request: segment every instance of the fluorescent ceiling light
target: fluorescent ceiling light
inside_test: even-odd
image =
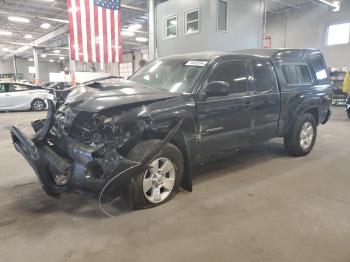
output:
[[[47,57],[47,54],[41,54],[42,59],[43,58]]]
[[[49,62],[53,63],[55,61],[52,59],[50,59]]]
[[[44,29],[49,29],[51,26],[51,24],[47,23],[43,23],[43,25],[42,23],[40,27]]]
[[[27,18],[21,17],[12,16],[8,16],[8,20],[14,22],[24,23],[28,23],[31,21]]]
[[[5,52],[8,52],[9,50],[9,48],[3,48],[4,53]]]
[[[125,30],[121,31],[121,35],[126,36],[127,36],[131,37],[135,35],[135,33],[131,31],[123,31]]]
[[[33,60],[34,62],[33,58],[29,58],[28,61],[32,62]]]
[[[64,60],[66,58],[62,57],[59,57],[60,60]]]
[[[27,39],[31,39],[34,37],[32,35],[28,34],[24,35],[24,38]]]
[[[317,0],[317,1],[329,6],[330,7],[334,10],[332,11],[339,11],[340,9],[340,1],[332,1],[332,2],[325,0]]]
[[[53,53],[58,54],[62,51],[59,50],[54,50]]]
[[[142,27],[142,25],[140,24],[131,24],[133,25],[129,25],[128,30],[129,31],[137,31],[141,29]]]
[[[12,32],[8,31],[6,31],[0,30],[0,35],[7,36],[11,36],[12,34]]]
[[[135,40],[139,42],[146,42],[149,40],[145,37],[136,37]]]

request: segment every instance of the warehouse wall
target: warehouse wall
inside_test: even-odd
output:
[[[302,48],[311,47],[321,49],[325,56],[328,65],[332,67],[339,67],[350,66],[350,43],[346,45],[326,46],[327,29],[329,25],[350,22],[350,1],[343,1],[341,11],[337,12],[333,12],[322,6],[313,6],[286,14],[286,16],[278,15],[269,15],[267,21],[267,34],[272,37],[272,47],[277,48],[281,47],[294,48]]]
[[[63,69],[61,64],[56,62],[52,63],[48,62],[39,62],[40,77],[42,82],[49,81],[49,73],[52,72],[59,72]],[[23,77],[28,80],[31,81],[33,80],[33,76],[29,73],[28,68],[30,66],[34,66],[33,62],[26,61],[28,60],[17,59],[17,69],[18,73],[23,73]],[[0,62],[0,73],[14,73],[13,62],[11,61],[3,61],[5,62]]]
[[[228,4],[228,32],[217,32],[217,10],[218,2],[215,0],[171,0],[158,5],[157,10],[157,55],[160,57],[174,54],[194,52],[209,50],[222,51],[229,51],[247,48],[256,48],[260,46],[260,42],[262,29],[264,1],[260,0],[227,0]],[[188,11],[196,8],[200,8],[200,32],[196,34],[184,35],[184,12]],[[171,39],[166,39],[165,18],[177,14],[178,21],[178,29],[177,38]]]

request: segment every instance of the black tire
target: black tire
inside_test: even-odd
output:
[[[312,114],[306,113],[305,114],[298,116],[296,120],[295,121],[293,126],[289,132],[284,138],[284,143],[285,147],[290,154],[296,156],[304,156],[309,154],[312,150],[314,146],[316,140],[317,134],[317,124],[315,118]],[[302,128],[307,122],[311,123],[311,124],[313,128],[313,135],[311,143],[307,148],[303,148],[301,145],[300,137],[301,137]]]
[[[132,178],[130,180],[127,187],[127,190],[124,195],[131,209],[138,209],[151,208],[165,203],[175,196],[181,184],[183,176],[183,172],[184,164],[183,156],[181,152],[175,145],[168,143],[158,155],[152,160],[149,162],[151,163],[156,159],[163,157],[169,159],[174,166],[175,170],[175,183],[170,193],[167,198],[163,201],[158,203],[153,203],[148,200],[145,195],[143,188],[143,180],[146,173],[139,174]],[[144,157],[148,155],[157,144],[162,142],[159,140],[149,140],[140,143],[133,148],[127,156],[127,159],[138,161],[142,161]]]
[[[350,119],[350,110],[348,110],[347,113],[348,118]]]
[[[34,99],[31,104],[31,110],[34,111],[41,111],[45,110],[46,106],[45,102],[43,101],[45,100],[39,99]]]

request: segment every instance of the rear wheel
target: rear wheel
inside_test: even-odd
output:
[[[31,104],[31,107],[32,111],[42,111],[44,110],[46,106],[45,102],[41,99],[34,99]]]
[[[310,153],[314,146],[316,140],[317,132],[317,124],[314,116],[308,113],[305,113],[297,118],[292,128],[289,133],[285,136],[284,141],[285,146],[288,151],[293,155],[298,156],[304,156]]]
[[[176,193],[181,183],[183,175],[183,169],[184,163],[182,153],[175,145],[168,143],[158,155],[148,164],[149,168],[143,173],[139,174],[130,181],[126,195],[128,203],[132,209],[149,208],[160,205],[170,200]],[[149,140],[139,144],[128,154],[127,158],[136,161],[142,161],[152,150],[157,144],[162,142],[159,140]]]

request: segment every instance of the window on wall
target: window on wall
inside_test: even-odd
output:
[[[340,24],[332,25],[328,27],[327,41],[327,45],[330,46],[335,45],[348,44],[350,40],[350,23],[343,23],[345,24]]]
[[[198,33],[199,31],[199,9],[195,9],[187,12],[186,11],[184,16],[185,18],[185,34],[191,34]]]
[[[177,37],[177,16],[173,16],[165,18],[166,26],[166,38],[173,38]]]
[[[227,7],[228,3],[226,1],[220,0],[218,2],[218,12],[217,23],[218,31],[221,31],[226,32],[227,30]]]

